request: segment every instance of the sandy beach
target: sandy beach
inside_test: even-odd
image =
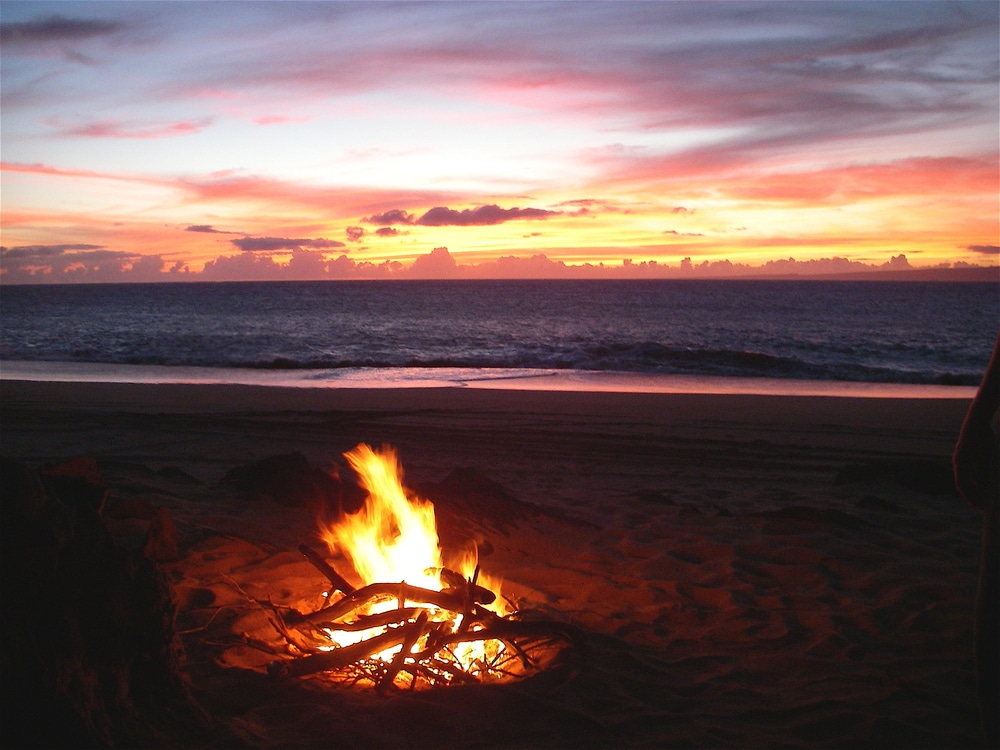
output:
[[[153,520],[148,511],[163,508],[177,529],[177,554],[160,562],[177,602],[175,627],[184,649],[183,676],[205,722],[149,744],[262,748],[647,747],[971,748],[981,746],[972,650],[972,612],[978,566],[980,519],[952,489],[949,460],[968,402],[964,399],[554,392],[471,388],[321,389],[213,385],[4,382],[0,383],[1,455],[38,470],[78,457],[93,457],[108,491],[106,522],[118,544],[140,550]],[[299,453],[316,469],[344,468],[343,453],[360,443],[395,446],[409,486],[435,503],[443,546],[476,542],[485,552],[482,564],[520,608],[579,629],[585,643],[530,679],[503,685],[468,685],[384,695],[315,678],[271,678],[267,665],[288,655],[259,601],[295,608],[316,605],[327,583],[296,549],[303,542],[319,547],[314,505],[250,493],[223,480],[232,469],[270,457]]]

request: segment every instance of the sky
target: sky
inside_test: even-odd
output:
[[[1000,10],[998,2],[483,2],[4,2],[0,11],[0,282],[67,281],[711,275],[996,266],[1000,259]]]

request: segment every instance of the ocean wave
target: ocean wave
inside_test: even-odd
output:
[[[562,348],[548,351],[510,352],[504,357],[492,353],[470,353],[430,357],[387,353],[380,356],[357,357],[315,356],[220,357],[217,353],[183,353],[143,355],[105,352],[92,348],[75,350],[65,357],[25,357],[18,352],[0,351],[0,358],[75,362],[98,364],[152,365],[174,367],[208,367],[278,371],[369,369],[468,369],[569,370],[650,374],[725,376],[736,377],[975,386],[982,375],[975,371],[869,365],[848,361],[817,362],[789,355],[742,349],[701,349],[670,347],[656,342],[640,342],[635,344],[614,343]]]

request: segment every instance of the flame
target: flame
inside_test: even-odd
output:
[[[362,443],[344,456],[358,475],[364,489],[368,490],[368,498],[358,513],[344,516],[340,522],[329,527],[324,535],[324,540],[331,549],[341,551],[348,557],[364,584],[400,581],[427,588],[440,589],[438,572],[442,565],[433,504],[416,497],[408,497],[402,485],[402,471],[394,451],[386,446],[379,453]]]
[[[402,469],[393,448],[385,447],[376,450],[365,444],[361,444],[344,455],[368,495],[362,508],[356,513],[343,516],[336,522],[321,527],[321,537],[332,553],[344,555],[350,562],[363,585],[400,582],[434,591],[443,591],[442,572],[444,568],[433,504],[409,492],[402,485]],[[455,645],[448,654],[466,671],[480,673],[480,666],[496,660],[506,647],[499,641],[473,641]],[[474,550],[452,566],[465,579],[492,591],[497,598],[488,608],[502,616],[507,614],[497,582],[478,573],[478,551]],[[378,602],[361,614],[370,615],[405,606],[416,606],[424,609],[432,622],[444,623],[454,633],[460,627],[462,616],[435,608],[425,602],[406,602],[393,598]],[[330,628],[326,630],[333,648],[344,647],[379,634],[383,629],[347,632]],[[373,658],[389,663],[402,647],[397,646],[376,654]]]

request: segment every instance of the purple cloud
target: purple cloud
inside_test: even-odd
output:
[[[425,226],[444,226],[448,225],[467,226],[474,226],[493,225],[515,220],[527,220],[544,219],[561,214],[558,212],[535,208],[517,208],[503,209],[494,204],[480,206],[474,209],[464,209],[460,211],[444,207],[435,207],[426,212],[416,223]]]
[[[114,33],[123,29],[123,25],[113,21],[90,19],[69,18],[56,15],[32,21],[0,24],[0,43],[7,45],[14,45],[18,44],[31,45],[48,42],[75,41]]]
[[[370,216],[360,219],[366,223],[387,226],[393,224],[410,224],[414,223],[414,216],[411,214],[401,209],[393,209],[383,213]]]
[[[349,241],[354,242],[359,242],[365,236],[365,232],[364,228],[356,226],[348,226],[345,231],[345,233]]]
[[[971,251],[987,255],[995,255],[1000,254],[1000,246],[994,245],[970,245],[965,248]]]
[[[393,227],[381,227],[375,231],[375,234],[380,237],[389,237],[396,236],[400,234],[399,230]]]
[[[103,245],[97,245],[77,243],[73,244],[36,245],[12,247],[0,247],[0,256],[9,260],[16,259],[20,260],[29,259],[50,259],[71,254],[82,255],[82,253],[73,251],[83,251],[92,257],[98,252],[110,253],[114,251],[105,251]],[[129,257],[128,253],[118,253],[111,256],[106,255],[103,257]]]
[[[186,227],[184,231],[200,233],[232,234],[235,232],[224,231],[226,230],[220,230],[211,225],[191,225]]]
[[[243,238],[231,240],[231,243],[244,252],[271,252],[285,250],[293,250],[305,248],[323,249],[334,248],[345,248],[345,244],[337,241],[319,238],[315,239],[307,239],[264,237],[243,237]]]

